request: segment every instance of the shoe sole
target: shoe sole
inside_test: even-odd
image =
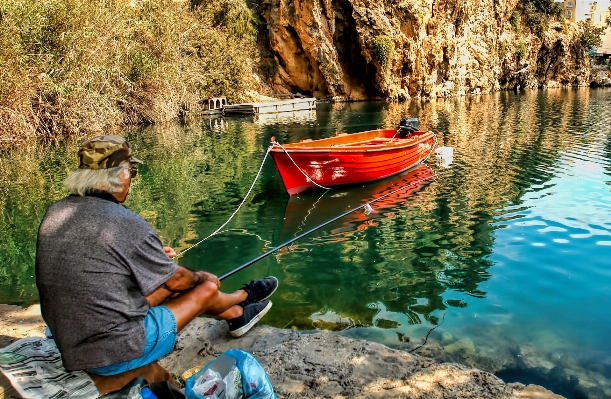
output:
[[[230,335],[237,338],[243,335],[249,331],[269,310],[272,306],[272,302],[270,301],[266,307],[264,308],[256,315],[253,318],[249,323],[242,327],[236,330],[232,331],[230,331]]]

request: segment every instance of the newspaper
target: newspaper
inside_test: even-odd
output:
[[[0,350],[0,370],[9,380],[16,391],[24,398],[30,399],[65,398],[93,399],[98,397],[99,393],[90,377],[84,371],[69,372],[64,369],[59,351],[52,339],[38,338],[23,338]]]

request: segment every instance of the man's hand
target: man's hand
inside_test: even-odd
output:
[[[221,285],[220,281],[217,276],[214,275],[210,273],[203,271],[199,271],[195,272],[200,276],[202,282],[206,281],[210,281],[216,284],[219,289]]]
[[[168,246],[164,246],[163,249],[167,256],[171,259],[175,258],[177,255],[174,249]]]

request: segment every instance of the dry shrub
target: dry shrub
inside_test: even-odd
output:
[[[137,123],[154,123],[168,120],[181,116],[198,115],[202,100],[212,95],[226,95],[230,101],[240,101],[253,83],[252,71],[255,45],[253,18],[246,18],[251,11],[242,0],[206,2],[192,8],[189,3],[169,0],[0,0],[0,147],[33,138],[42,139],[102,132]],[[229,12],[242,17],[234,21],[219,23],[218,15]]]

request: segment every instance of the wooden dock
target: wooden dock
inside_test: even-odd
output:
[[[307,110],[303,110],[283,112],[274,113],[258,114],[254,115],[253,118],[254,123],[261,125],[271,125],[293,123],[304,123],[310,121],[316,121],[316,109],[309,109]]]
[[[223,109],[225,115],[236,114],[240,114],[245,115],[274,113],[285,112],[316,109],[316,98],[302,98],[300,99],[294,99],[270,102],[251,103],[224,105]]]

